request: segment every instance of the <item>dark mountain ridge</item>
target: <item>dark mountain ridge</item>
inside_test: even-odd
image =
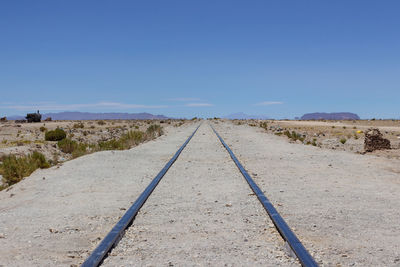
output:
[[[338,113],[311,113],[305,114],[299,119],[304,120],[360,120],[360,118],[357,114],[348,112],[340,112]]]

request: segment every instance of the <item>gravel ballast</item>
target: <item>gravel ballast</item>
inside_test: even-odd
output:
[[[267,214],[251,190],[226,151],[222,146],[208,124],[204,123],[187,146],[142,208],[134,222],[118,245],[104,262],[104,266],[248,266],[299,266],[297,260],[288,256],[282,239],[274,227]]]
[[[239,126],[227,122],[215,124],[216,129],[264,192],[317,261],[326,266],[400,266],[400,164],[399,160],[341,151],[333,151],[305,145],[288,143],[286,139],[267,133],[264,129],[243,125]]]

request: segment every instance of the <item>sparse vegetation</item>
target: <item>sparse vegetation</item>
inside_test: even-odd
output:
[[[96,121],[84,123],[80,122],[69,124],[62,123],[64,130],[61,126],[51,130],[47,129],[45,124],[39,125],[33,129],[23,129],[19,125],[17,129],[9,128],[12,134],[11,141],[3,137],[0,141],[1,145],[14,146],[27,146],[43,149],[52,156],[47,160],[43,154],[36,152],[23,156],[15,155],[11,155],[0,158],[0,173],[3,177],[3,183],[0,183],[0,190],[20,181],[24,177],[29,176],[32,172],[38,168],[46,168],[69,159],[75,158],[98,151],[107,150],[121,150],[128,149],[141,143],[147,140],[151,140],[163,134],[163,128],[151,120],[131,124],[128,120],[125,124],[117,125],[123,121],[114,121],[115,126],[109,127],[105,132],[103,127],[95,127],[96,124],[103,125],[107,124],[103,121]],[[148,123],[146,131],[140,131],[138,127],[144,123]],[[184,121],[172,121],[168,120],[163,123],[172,122],[184,124]],[[44,139],[37,140],[34,138],[40,138],[40,133],[44,133]],[[48,141],[56,142],[57,145],[53,144],[46,145]],[[91,129],[99,129],[99,135]],[[129,131],[128,130],[131,125],[133,129]],[[85,125],[89,128],[85,131]],[[112,121],[108,124],[112,126]],[[17,133],[18,138],[14,138]],[[89,137],[93,134],[93,138]],[[99,139],[104,141],[98,141]]]
[[[38,168],[47,168],[51,166],[47,161],[43,154],[36,151],[31,154],[25,156],[19,157],[15,155],[10,155],[3,157],[2,162],[3,162],[0,166],[0,173],[3,177],[3,182],[6,186],[10,186],[18,182],[24,178],[24,177],[28,176]]]
[[[347,141],[347,139],[345,138],[341,138],[340,141],[340,143],[345,144]]]
[[[78,146],[77,142],[72,140],[68,138],[65,138],[57,142],[58,147],[62,152],[71,154],[76,148]]]
[[[80,122],[81,123],[75,123],[73,126],[74,129],[83,128],[84,128],[84,124]]]
[[[266,130],[268,130],[268,126],[267,122],[263,121],[265,122],[260,122],[260,127]]]
[[[46,132],[45,136],[45,140],[48,141],[59,141],[65,138],[66,138],[66,134],[64,130],[59,128],[57,128],[54,130]]]
[[[162,135],[163,134],[163,130],[161,126],[156,124],[153,124],[149,126],[146,131],[146,135],[147,135],[149,139],[153,139]]]
[[[294,141],[297,141],[298,140],[302,142],[304,141],[304,137],[300,134],[294,131],[291,132],[287,130],[283,133],[285,135],[290,139]]]

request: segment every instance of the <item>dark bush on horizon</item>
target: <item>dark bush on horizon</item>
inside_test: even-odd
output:
[[[65,131],[59,128],[54,129],[56,130],[49,131],[45,133],[45,140],[48,141],[59,141],[67,137]]]

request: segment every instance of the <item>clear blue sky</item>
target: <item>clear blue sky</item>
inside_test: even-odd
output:
[[[105,112],[147,112],[171,116],[202,117],[221,116],[241,111],[250,114],[266,115],[277,118],[292,118],[308,112],[324,111],[328,112],[347,111],[358,113],[362,118],[400,118],[400,2],[396,0],[388,1],[294,1],[234,1],[230,0],[172,1],[103,1],[5,0],[0,2],[0,115],[24,114],[39,108],[43,113],[63,110]]]

